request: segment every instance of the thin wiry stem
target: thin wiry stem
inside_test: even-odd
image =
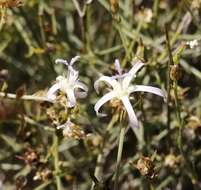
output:
[[[114,186],[114,190],[118,190],[118,184],[119,176],[120,166],[122,155],[123,150],[123,146],[125,134],[125,129],[127,128],[123,127],[122,126],[120,133],[119,142],[118,149],[117,160],[117,164],[115,178]]]
[[[195,171],[193,165],[184,152],[183,148],[182,135],[182,131],[184,126],[184,122],[181,116],[181,109],[178,97],[178,85],[176,80],[175,79],[173,86],[174,90],[175,102],[176,112],[177,118],[179,125],[179,131],[177,139],[178,147],[181,153],[181,154],[185,160],[187,166],[189,170],[190,172],[191,170],[191,176],[192,174],[191,178],[195,180],[197,180],[197,176]],[[194,185],[195,189],[197,189],[196,184]]]
[[[174,87],[175,104],[176,109],[176,113],[179,125],[179,133],[177,141],[178,142],[178,146],[180,150],[180,151],[183,155],[182,142],[182,134],[183,122],[181,116],[180,112],[181,113],[178,97],[178,86],[177,81],[174,81],[173,87]]]
[[[178,87],[177,82],[175,79],[173,85],[174,90],[175,102],[176,112],[179,125],[179,130],[177,142],[178,143],[178,147],[186,163],[186,164],[194,179],[197,179],[197,177],[191,162],[188,158],[184,152],[182,144],[182,130],[184,126],[184,122],[181,117],[181,111],[178,96]],[[168,32],[168,28],[166,24],[165,29],[166,37],[166,41],[167,45],[169,58],[168,67],[167,85],[168,89],[167,91],[168,91],[167,103],[169,102],[170,98],[170,64],[173,65],[174,63],[172,54],[170,44]],[[170,123],[170,109],[168,104],[168,124],[171,124]],[[170,127],[169,125],[167,126]]]
[[[33,101],[50,101],[45,97],[38,96],[32,95],[24,95],[18,99]],[[8,93],[0,92],[0,97],[4,98],[13,99],[17,99],[17,95],[16,94]]]
[[[53,137],[53,150],[54,162],[54,166],[56,174],[55,173],[56,177],[55,175],[56,182],[57,190],[62,190],[62,188],[60,176],[59,173],[60,175],[59,161],[59,157],[58,146],[59,146],[57,134],[55,133]]]
[[[170,108],[169,104],[170,100],[170,65],[173,64],[173,60],[171,54],[171,50],[169,38],[168,29],[167,24],[165,27],[166,41],[166,43],[168,51],[169,59],[167,67],[167,126],[169,130],[170,128]]]
[[[102,153],[98,155],[97,159],[97,163],[94,174],[97,179],[98,179],[99,181],[100,177],[101,166],[103,155]]]
[[[97,158],[96,166],[95,170],[94,175],[100,182],[101,179],[101,174],[102,164],[104,157],[104,151],[106,139],[107,134],[109,133],[111,129],[118,119],[118,115],[114,114],[112,118],[106,129],[106,133],[103,138],[102,149],[98,155]],[[94,188],[95,183],[93,181],[91,188],[91,190],[95,189]]]

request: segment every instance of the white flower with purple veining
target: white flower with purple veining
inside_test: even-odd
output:
[[[73,64],[81,57],[77,56],[76,56],[71,59],[70,63],[69,63],[65,60],[61,59],[57,59],[56,62],[56,64],[60,63],[66,65],[68,70],[67,71],[67,75],[59,75],[56,79],[56,83],[48,90],[47,94],[47,98],[51,101],[55,101],[57,96],[57,93],[60,91],[64,93],[67,97],[68,103],[67,102],[67,107],[74,107],[76,104],[76,98],[83,98],[87,96],[88,89],[86,85],[84,83],[80,82],[78,78],[80,73],[73,68]],[[78,91],[78,89],[81,89],[81,91]]]
[[[95,109],[97,115],[101,116],[105,116],[107,114],[100,113],[99,110],[102,106],[104,104],[112,99],[116,98],[120,100],[123,104],[128,114],[130,125],[133,129],[139,126],[137,118],[135,113],[132,107],[131,103],[129,99],[131,93],[138,92],[147,92],[163,97],[165,100],[166,96],[166,93],[162,90],[158,88],[150,86],[140,85],[133,85],[131,84],[132,80],[136,77],[136,73],[145,65],[140,61],[137,61],[133,66],[129,72],[123,74],[121,69],[120,67],[120,63],[118,59],[116,59],[115,62],[115,67],[118,73],[119,74],[111,77],[107,76],[102,76],[95,82],[94,87],[98,94],[99,92],[99,86],[100,82],[104,82],[111,87],[109,92],[99,99],[95,105],[94,109]]]

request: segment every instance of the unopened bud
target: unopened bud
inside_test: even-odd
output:
[[[182,74],[181,71],[181,69],[179,65],[177,64],[176,64],[172,66],[170,72],[170,77],[171,79],[176,81],[180,79]]]

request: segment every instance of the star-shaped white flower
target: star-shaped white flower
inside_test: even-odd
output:
[[[118,73],[119,74],[111,77],[106,76],[102,76],[95,82],[94,87],[98,94],[99,92],[99,86],[100,82],[104,82],[111,87],[110,91],[97,101],[94,108],[98,116],[104,116],[107,114],[100,113],[99,110],[102,106],[104,104],[114,98],[116,98],[120,100],[123,104],[128,114],[130,125],[132,128],[137,127],[139,126],[137,118],[130,102],[129,97],[131,93],[136,92],[147,92],[166,98],[166,93],[160,89],[155,87],[142,85],[131,85],[132,79],[136,77],[136,74],[144,64],[140,61],[136,62],[128,73],[123,74],[121,70],[119,61],[117,58],[115,61],[115,66]]]
[[[78,76],[79,76],[79,72],[77,71],[72,67],[75,62],[81,57],[78,56],[73,57],[70,62],[69,64],[66,60],[61,59],[57,59],[56,62],[56,64],[60,63],[65,64],[68,68],[67,75],[65,76],[59,75],[56,79],[56,83],[49,89],[47,93],[47,97],[50,101],[54,101],[56,98],[57,92],[60,91],[67,95],[68,102],[67,107],[74,107],[76,104],[76,98],[82,98],[86,97],[88,90],[87,86],[83,83],[79,81]],[[76,90],[80,89],[83,91],[78,91]]]

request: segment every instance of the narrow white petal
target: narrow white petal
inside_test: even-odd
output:
[[[135,127],[139,127],[138,121],[134,111],[128,97],[126,96],[125,96],[121,98],[122,101],[128,114],[129,119],[130,123],[130,126],[132,127],[133,131]]]
[[[137,61],[133,66],[129,72],[129,75],[130,73],[133,77],[144,65],[144,63],[140,61]]]
[[[75,106],[76,104],[76,100],[74,92],[72,89],[68,89],[67,91],[66,89],[66,93],[68,98],[68,105],[67,106],[71,108]]]
[[[71,67],[76,61],[80,59],[80,56],[76,56],[72,58],[70,62]]]
[[[122,73],[121,66],[120,68],[120,63],[118,59],[116,59],[115,62],[115,68],[117,72],[121,75]]]
[[[74,88],[79,88],[85,91],[86,93],[88,90],[88,88],[84,83],[80,82],[76,82],[76,85],[75,83]]]
[[[66,60],[62,59],[56,59],[55,62],[57,64],[61,64],[59,63],[64,64],[68,66],[68,62]]]
[[[74,70],[72,66],[69,66],[68,69],[69,69],[68,76],[69,83],[74,83],[77,79],[78,81],[79,72],[75,70]]]
[[[75,96],[79,98],[85,98],[87,96],[88,88],[84,83],[80,82],[76,82],[75,86],[74,84],[75,92]],[[76,91],[76,88],[84,90],[82,91],[84,92],[80,91],[82,92]]]
[[[115,93],[116,92],[112,91],[108,93],[103,96],[103,97],[98,100],[94,107],[94,111],[95,110],[97,115],[100,116],[106,116],[106,114],[103,114],[99,113],[99,110],[103,104],[104,104],[108,101],[115,97]]]
[[[162,90],[158,88],[150,86],[142,85],[134,85],[129,87],[130,89],[130,93],[135,92],[147,92],[163,97],[165,100],[167,96],[165,92]]]
[[[128,72],[123,81],[123,86],[125,87],[129,86],[129,85],[133,78],[134,77],[137,75],[135,74],[139,71],[140,67],[141,69],[144,65],[145,64],[140,61],[139,61],[135,63],[129,72]]]
[[[47,98],[50,100],[55,100],[56,99],[56,95],[55,94],[60,88],[60,83],[58,83],[54,84],[48,91],[47,94]]]
[[[87,92],[76,92],[75,90],[75,95],[76,97],[81,99],[87,97]]]
[[[102,76],[97,80],[95,81],[94,86],[95,89],[98,94],[99,92],[99,84],[100,82],[104,82],[108,84],[114,88],[114,87],[118,82],[114,79],[110,77],[106,76]]]

